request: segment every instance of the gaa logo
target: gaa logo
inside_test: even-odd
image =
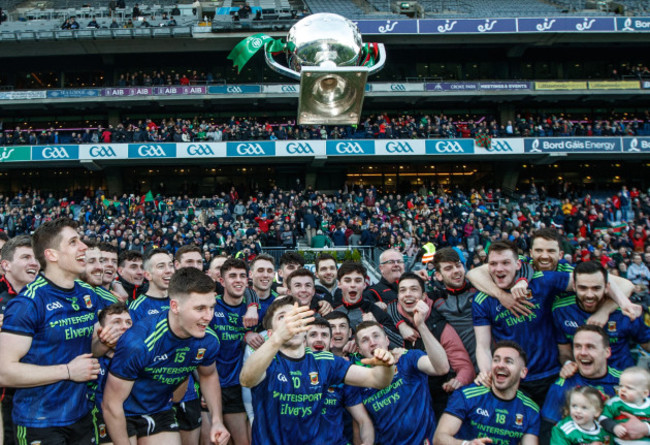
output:
[[[92,146],[89,151],[90,156],[94,158],[99,157],[117,157],[116,153],[111,146]]]
[[[237,153],[240,155],[264,155],[265,151],[260,144],[255,144],[252,143],[248,144],[237,144]]]
[[[143,145],[138,148],[138,154],[143,157],[163,157],[167,155],[163,148],[159,145]]]
[[[389,153],[414,153],[414,149],[410,145],[409,143],[405,142],[390,142],[386,144],[386,151]]]
[[[288,143],[286,149],[288,154],[314,154],[314,151],[312,147],[307,143]]]
[[[510,144],[508,142],[504,141],[493,141],[490,147],[486,149],[489,152],[512,152],[514,151]]]
[[[440,141],[435,144],[435,150],[439,153],[464,153],[464,150],[460,143],[453,141]]]
[[[214,156],[215,154],[210,145],[194,144],[189,145],[187,150],[189,155],[194,156]]]
[[[240,87],[236,86],[228,86],[227,88],[227,92],[230,93],[242,93],[243,91]]]
[[[47,147],[43,149],[42,154],[45,159],[58,159],[71,158],[64,147]]]
[[[361,147],[359,143],[351,142],[345,143],[341,142],[336,144],[336,151],[340,154],[364,154],[365,152],[363,148]]]

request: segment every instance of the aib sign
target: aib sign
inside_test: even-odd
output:
[[[169,158],[176,157],[176,144],[170,143],[145,143],[141,144],[129,144],[128,151],[129,158]]]
[[[275,144],[272,142],[227,142],[227,157],[247,157],[270,156],[275,156]]]
[[[73,160],[77,160],[79,157],[79,147],[76,145],[49,145],[47,146],[32,146],[32,160],[62,161]]]

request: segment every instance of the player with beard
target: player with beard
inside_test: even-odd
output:
[[[117,302],[118,300],[113,294],[102,287],[103,279],[104,267],[101,260],[101,252],[98,246],[95,243],[89,242],[87,244],[88,248],[86,252],[86,263],[84,273],[81,274],[80,279],[84,282],[92,286],[98,296],[104,300],[107,306]]]
[[[99,364],[93,356],[102,356],[108,349],[104,343],[111,344],[118,338],[116,331],[94,329],[97,312],[105,306],[90,286],[77,280],[85,268],[85,255],[87,248],[78,235],[76,222],[68,218],[59,218],[42,224],[33,234],[33,250],[43,272],[7,305],[0,340],[0,386],[18,387],[14,397],[13,419],[16,438],[25,443],[39,442],[50,443],[91,443],[92,422],[86,382],[96,379],[99,372]]]
[[[340,295],[338,293],[339,301],[335,303],[334,299],[337,294],[337,263],[335,258],[331,255],[326,253],[321,253],[315,260],[315,273],[317,278],[316,283],[316,294],[320,299],[324,299],[329,302],[332,306],[337,306],[341,304],[340,299]]]
[[[590,316],[598,310],[605,304],[609,275],[606,269],[598,262],[584,262],[577,265],[573,272],[573,276],[576,293],[557,300],[553,305],[553,321],[558,334],[557,339],[561,362],[564,363],[568,360],[573,360],[571,348],[571,342],[578,327],[586,323]],[[630,343],[638,344],[646,350],[650,350],[650,330],[641,317],[632,322],[620,309],[610,315],[605,327],[610,338],[611,350],[610,365],[617,369],[625,369],[635,364],[630,351]]]
[[[126,332],[120,339],[110,366],[102,406],[109,434],[116,445],[129,445],[137,437],[139,443],[144,445],[161,444],[181,444],[181,439],[171,401],[173,393],[189,376],[194,370],[198,371],[200,386],[212,418],[211,440],[217,444],[224,445],[229,441],[229,434],[222,423],[219,376],[215,364],[219,349],[219,341],[216,334],[209,326],[214,314],[214,281],[201,271],[187,266],[175,272],[169,283],[170,310],[155,316],[147,317]]]
[[[231,433],[231,439],[234,445],[246,445],[250,443],[250,426],[247,419],[242,397],[242,390],[239,380],[239,374],[242,366],[244,350],[243,344],[246,337],[248,341],[259,341],[256,337],[260,337],[260,346],[264,341],[259,334],[244,326],[243,318],[247,310],[244,297],[248,282],[248,270],[244,261],[230,258],[226,260],[221,267],[220,280],[224,290],[223,295],[217,296],[214,316],[210,326],[218,335],[220,342],[220,352],[217,358],[217,368],[221,377],[222,401],[225,425]]]
[[[490,373],[491,386],[478,386],[473,384],[454,392],[440,421],[433,441],[434,445],[481,445],[487,443],[496,443],[506,445],[537,445],[540,425],[539,407],[528,397],[518,390],[520,382],[527,374],[526,353],[516,342],[502,341],[496,344],[493,352]]]
[[[342,383],[355,386],[366,386],[381,389],[389,385],[394,374],[394,358],[386,349],[376,348],[370,358],[363,360],[364,364],[376,365],[369,368],[354,365],[328,352],[314,352],[305,348],[305,334],[309,328],[308,324],[314,320],[313,313],[308,307],[300,306],[294,297],[277,298],[271,305],[264,319],[264,325],[269,331],[269,339],[245,361],[240,377],[241,385],[252,388],[255,415],[252,443],[279,444],[321,444],[325,442],[319,437],[321,413],[324,406],[323,394],[330,386]]]
[[[373,421],[378,439],[383,443],[395,445],[405,445],[431,443],[436,426],[436,419],[433,411],[431,397],[428,390],[428,377],[443,375],[449,373],[449,363],[445,351],[426,326],[425,318],[428,307],[420,301],[414,310],[414,322],[420,333],[425,350],[413,349],[401,355],[396,366],[396,371],[391,383],[386,389],[380,391],[370,388],[359,389],[363,403]],[[389,340],[380,324],[374,321],[364,321],[357,326],[356,339],[360,354],[365,358],[371,357],[377,348],[381,349],[388,348]]]
[[[552,427],[562,419],[562,405],[568,391],[577,386],[593,386],[605,395],[611,397],[616,395],[615,387],[619,384],[620,370],[608,366],[608,360],[611,355],[609,337],[602,327],[591,325],[582,325],[576,331],[573,338],[573,355],[576,361],[577,371],[573,376],[566,378],[559,378],[550,388],[541,412],[542,418],[542,430],[540,435],[541,443],[546,444],[550,438]]]
[[[377,305],[369,300],[364,298],[364,291],[366,287],[365,277],[367,272],[365,266],[359,262],[346,261],[339,268],[337,272],[338,286],[342,296],[342,304],[334,309],[347,315],[350,321],[350,326],[354,329],[363,321],[375,321],[381,324],[384,328],[391,342],[391,348],[402,347],[404,342],[390,316]]]
[[[323,432],[318,436],[324,439],[325,443],[335,445],[345,445],[353,443],[352,428],[345,428],[349,423],[350,416],[358,426],[360,443],[369,444],[375,443],[374,427],[362,402],[358,388],[343,384],[329,386],[324,394],[325,404],[323,409],[321,427]],[[307,332],[306,343],[307,347],[316,352],[329,351],[332,333],[329,322],[322,318],[318,318],[311,323]]]
[[[531,238],[530,258],[522,257],[522,265],[528,264],[532,266],[532,271],[526,271],[523,266],[517,277],[518,281],[531,281],[533,272],[562,272],[569,273],[573,272],[573,266],[563,258],[564,253],[561,249],[561,238],[557,231],[551,228],[543,228],[534,232]],[[493,283],[487,264],[473,269],[467,273],[467,277],[478,290],[484,293],[498,298],[501,304],[512,311],[515,316],[531,315],[530,303],[527,299],[527,286],[517,286],[511,289],[511,293],[505,292]],[[590,317],[590,323],[604,325],[611,313],[618,309],[618,305],[608,298],[603,306]],[[612,277],[612,280],[624,295],[630,296],[635,286],[630,282],[620,277]],[[572,296],[572,292],[562,292],[557,295],[557,299]],[[641,307],[636,307],[633,314],[640,314]]]
[[[129,304],[129,309],[133,323],[137,323],[141,320],[150,316],[156,316],[165,311],[169,310],[170,299],[168,293],[169,283],[174,272],[174,268],[171,256],[166,250],[160,249],[154,249],[148,253],[144,261],[144,277],[148,280],[149,284],[147,293],[141,295],[134,301]]]
[[[490,350],[491,341],[509,340],[517,342],[526,352],[529,362],[527,377],[520,386],[537,404],[542,404],[549,388],[556,379],[560,368],[557,348],[547,346],[555,343],[555,334],[552,320],[551,307],[556,295],[561,292],[574,290],[569,274],[557,272],[536,273],[529,284],[530,293],[529,300],[533,305],[529,316],[515,317],[495,299],[481,292],[475,296],[473,304],[473,317],[477,345],[476,356],[481,373],[479,378],[483,378],[489,372],[491,359]],[[490,244],[488,255],[488,263],[490,274],[495,284],[503,290],[510,290],[515,284],[517,271],[521,266],[516,247],[512,243],[501,241]],[[626,299],[615,286],[611,286],[613,294],[618,301],[625,305]],[[529,334],[535,332],[534,336]]]
[[[0,328],[1,328],[5,310],[7,305],[23,288],[37,277],[40,267],[35,257],[29,235],[19,235],[7,241],[1,249],[0,265],[5,274],[0,277]],[[12,388],[2,388],[0,425],[4,431],[4,445],[14,445],[13,423],[11,416],[13,405],[13,396],[16,391]]]

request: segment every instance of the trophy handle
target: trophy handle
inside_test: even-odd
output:
[[[276,72],[291,78],[295,80],[300,81],[301,77],[300,73],[293,70],[282,65],[275,61],[271,53],[270,53],[265,50],[264,53],[266,62],[269,67]]]
[[[378,43],[377,46],[378,48],[379,56],[378,60],[376,64],[370,68],[369,67],[368,75],[371,75],[376,73],[383,69],[386,59],[386,52],[385,47],[383,43]]]
[[[295,80],[300,81],[301,77],[300,73],[295,71],[276,62],[271,53],[264,51],[265,59],[268,66],[277,73],[284,75]],[[374,74],[380,71],[384,67],[386,60],[386,51],[383,43],[377,44],[379,55],[377,63],[368,69],[368,75]]]

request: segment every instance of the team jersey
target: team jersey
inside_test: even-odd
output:
[[[328,387],[324,395],[325,399],[322,415],[321,425],[322,431],[319,437],[324,437],[327,444],[334,445],[347,445],[352,443],[351,431],[345,431],[350,420],[350,416],[345,407],[351,407],[362,403],[359,388],[342,383]]]
[[[152,297],[145,294],[142,294],[135,300],[129,303],[128,307],[132,320],[133,324],[141,320],[150,316],[155,315],[168,311],[170,307],[170,298],[165,298],[161,299]]]
[[[203,338],[179,338],[170,329],[167,311],[157,316],[152,316],[142,320],[124,333],[118,342],[115,353],[109,368],[110,373],[122,379],[135,381],[130,394],[124,404],[125,416],[154,414],[171,408],[173,391],[199,366],[209,366],[215,363],[219,350],[219,341],[215,332],[208,328]]]
[[[574,270],[574,266],[570,263],[564,259],[560,259],[555,269],[556,272],[562,272],[571,274]],[[573,291],[564,291],[560,292],[556,295],[556,299],[562,298],[574,295]],[[533,261],[531,257],[520,256],[520,258],[523,262],[527,262],[531,267],[531,269],[533,265]]]
[[[31,337],[31,346],[20,362],[41,366],[67,364],[77,356],[91,352],[91,343],[94,326],[97,320],[97,312],[105,306],[90,285],[76,280],[72,289],[60,288],[40,274],[33,282],[27,285],[19,295],[11,300],[6,309],[2,332]],[[72,424],[86,415],[92,409],[88,397],[88,388],[86,383],[79,383],[68,380],[63,380],[52,384],[29,388],[16,389],[14,399],[13,420],[16,425],[39,428],[64,426]]]
[[[213,319],[210,326],[218,335],[220,342],[220,351],[217,360],[217,368],[219,373],[221,386],[224,387],[239,385],[239,374],[243,363],[244,345],[244,335],[250,329],[243,326],[243,318],[247,310],[247,305],[243,302],[236,306],[232,306],[223,301],[223,296],[217,296]]]
[[[97,295],[103,300],[104,300],[104,304],[107,306],[118,302],[119,301],[111,292],[100,286],[95,286],[94,289]]]
[[[591,430],[585,430],[578,425],[569,417],[567,417],[552,428],[551,439],[551,445],[569,445],[590,444],[593,442],[600,442],[604,444],[613,443],[612,437],[595,421]]]
[[[278,295],[277,291],[271,290],[269,297],[265,299],[260,299],[259,302],[260,307],[259,308],[259,325],[260,327],[268,309],[268,308]]]
[[[103,394],[107,378],[108,373],[108,369],[110,364],[111,359],[105,356],[97,358],[100,366],[100,371],[97,379],[88,382],[89,390],[89,398],[92,403],[101,411],[101,406],[103,399]]]
[[[542,418],[546,421],[556,423],[562,419],[562,409],[566,400],[566,393],[573,388],[577,386],[590,386],[596,388],[603,394],[610,397],[615,395],[615,391],[614,387],[618,385],[621,372],[614,368],[608,367],[607,373],[601,378],[592,379],[584,377],[578,373],[567,379],[558,379],[550,388],[541,411]]]
[[[607,402],[602,415],[614,420],[618,423],[628,422],[629,418],[625,417],[622,413],[632,414],[644,422],[650,422],[650,399],[646,398],[640,405],[636,405],[624,402],[620,397],[616,396],[609,399]],[[636,444],[646,444],[650,443],[650,437],[647,436],[643,438],[635,441],[623,441],[617,438],[616,443],[629,445]]]
[[[529,301],[534,304],[531,315],[518,317],[500,304],[498,300],[482,292],[477,293],[474,299],[472,310],[474,326],[491,326],[491,332],[493,341],[509,340],[517,342],[525,351],[528,357],[528,366],[529,372],[525,380],[532,381],[555,375],[559,372],[558,350],[555,346],[555,334],[552,322],[551,309],[556,294],[565,290],[568,284],[570,275],[566,273],[550,272],[536,272],[529,284],[529,290],[533,293]]]
[[[371,388],[360,388],[360,392],[363,403],[373,421],[376,431],[376,437],[383,443],[394,445],[402,444],[407,445],[432,443],[436,425],[428,383],[428,375],[418,369],[418,360],[427,354],[423,351],[412,349],[401,356],[396,366],[396,372],[390,385],[382,390]],[[418,419],[418,421],[409,421],[405,419]]]
[[[294,359],[278,352],[267,369],[263,380],[251,389],[255,420],[252,426],[252,444],[279,445],[303,444],[320,445],[327,444],[326,438],[319,436],[321,415],[324,404],[324,393],[329,387],[342,383],[351,364],[345,360],[328,352],[313,352],[308,347],[302,359]]]
[[[472,440],[476,438],[488,437],[492,439],[494,443],[502,445],[519,444],[525,434],[539,436],[540,420],[539,407],[534,401],[518,390],[513,400],[504,400],[499,398],[487,387],[471,384],[453,392],[446,407],[445,412],[461,420],[463,424],[455,437],[462,440]]]
[[[129,304],[129,311],[133,324],[148,317],[169,311],[169,298],[162,299],[151,297],[143,293],[140,297]],[[189,378],[187,391],[180,403],[196,400],[199,396],[196,387],[194,379],[191,374]]]
[[[650,330],[641,316],[632,322],[619,308],[610,315],[608,323],[604,327],[610,338],[611,355],[607,362],[616,369],[624,369],[636,365],[630,351],[629,342],[632,341],[636,344],[642,344],[650,341]],[[578,304],[576,296],[572,295],[558,300],[553,305],[553,320],[556,330],[557,337],[556,341],[560,344],[571,344],[576,330],[579,326],[584,325],[591,314],[583,310]]]

